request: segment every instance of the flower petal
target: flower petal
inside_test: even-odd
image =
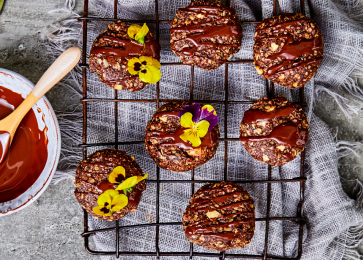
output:
[[[137,176],[133,176],[129,178],[122,182],[116,189],[117,190],[122,190],[130,188],[136,185],[137,183]]]
[[[192,145],[193,147],[197,147],[201,145],[201,141],[196,131],[192,129],[185,129],[184,132],[180,137],[183,141],[189,141]]]
[[[209,126],[210,126],[209,122],[205,120],[203,120],[199,122],[196,125],[197,133],[199,137],[203,137],[207,134]]]
[[[126,195],[122,194],[121,194],[117,196],[112,200],[112,210],[115,211],[119,211],[126,206],[127,206],[128,202],[128,197]]]
[[[109,211],[106,213],[103,211],[101,210],[105,207],[101,206],[98,206],[93,208],[93,212],[98,215],[105,216],[111,216],[112,214],[111,210],[110,209],[106,209]]]
[[[200,113],[201,113],[200,108],[200,104],[198,103],[194,103],[194,104],[190,106],[188,105],[185,106],[183,110],[179,112],[179,117],[181,118],[183,114],[187,113],[188,112],[192,114],[193,116],[193,122],[197,122],[199,121]]]
[[[147,178],[148,177],[148,173],[147,173],[143,176],[137,176],[137,181],[138,183],[143,180]]]
[[[208,112],[213,112],[213,115],[217,115],[217,114],[213,106],[209,105],[204,105],[202,108],[202,110],[207,109]]]
[[[115,183],[120,183],[116,180],[120,174],[124,176],[125,178],[125,168],[122,166],[117,166],[117,168],[116,166],[110,174],[108,180],[110,181],[108,182]]]
[[[211,105],[204,105],[201,111],[201,115],[199,119],[199,121],[205,120],[209,122],[210,123],[208,131],[211,131],[213,128],[218,122],[218,117],[214,109]]]
[[[158,60],[148,56],[140,56],[139,59],[140,60],[142,65],[153,66],[159,69],[161,66],[160,62]]]
[[[112,201],[113,199],[113,198],[119,195],[119,192],[115,190],[109,189],[110,190],[106,190],[103,194],[106,194],[110,196]]]
[[[134,57],[129,60],[127,65],[127,69],[130,74],[135,75],[139,73],[141,69],[141,66],[142,68],[141,62],[138,58]]]
[[[136,34],[140,31],[142,27],[140,25],[136,24],[131,24],[133,25],[130,25],[127,32],[129,37],[132,39],[135,39]]]
[[[106,193],[103,193],[98,197],[97,204],[100,206],[104,207],[106,203],[109,205],[111,205],[112,199],[110,195]]]
[[[188,112],[184,114],[181,117],[180,121],[180,125],[185,128],[193,128],[194,124],[194,122],[192,120],[193,116],[192,113]]]
[[[143,81],[149,83],[155,83],[159,81],[161,77],[161,73],[159,69],[153,66],[144,66],[140,72],[139,74],[139,78]]]
[[[144,43],[144,39],[147,34],[149,31],[149,29],[145,22],[140,30],[139,30],[135,36],[135,40],[139,42],[140,43]]]

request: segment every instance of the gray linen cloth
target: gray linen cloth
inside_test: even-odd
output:
[[[305,2],[306,14],[317,22],[324,36],[324,59],[316,76],[305,85],[306,110],[311,130],[306,150],[305,170],[307,178],[303,216],[308,220],[304,229],[303,252],[302,259],[360,259],[355,249],[363,238],[363,213],[360,204],[349,198],[342,190],[337,167],[338,160],[337,145],[329,127],[313,114],[314,95],[321,90],[333,96],[349,120],[356,109],[349,100],[362,98],[362,93],[351,74],[363,72],[363,28],[356,18],[363,15],[363,8],[358,5],[358,1],[316,0]],[[75,145],[81,142],[82,121],[79,106],[61,114],[60,122],[64,141],[63,155],[56,180],[74,176],[74,168],[81,159],[81,151]],[[267,96],[265,82],[257,73],[252,64],[229,64],[229,100],[255,100]],[[145,128],[156,109],[155,103],[118,103],[118,132],[120,141],[143,140]],[[253,159],[245,150],[241,142],[230,142],[228,146],[228,181],[267,179],[267,165]],[[88,107],[87,143],[113,142],[115,133],[114,120],[114,102],[89,102]],[[160,222],[180,222],[191,195],[190,184],[160,184]],[[268,250],[269,256],[292,257],[297,256],[298,226],[289,221],[271,221]],[[190,66],[163,66],[160,84],[160,99],[189,99]],[[210,72],[195,68],[194,99],[224,100],[224,81],[225,65]],[[272,185],[271,217],[295,216],[300,194],[300,183],[276,183]],[[120,230],[120,251],[146,251],[155,252],[155,227]],[[232,0],[231,5],[236,11],[241,21],[256,21],[271,17],[273,13],[273,0]],[[82,31],[75,18],[68,20],[50,36],[50,52],[55,55],[76,41],[81,47]],[[149,183],[137,211],[119,220],[121,225],[133,225],[155,222],[155,195],[156,185]],[[128,19],[154,19],[154,1],[138,0],[119,1],[117,17]],[[180,226],[160,227],[160,251],[189,251],[189,243]],[[223,180],[224,145],[222,141],[213,159],[195,170],[195,179]],[[156,179],[156,165],[147,153],[143,144],[119,146],[133,156],[145,172],[149,172],[149,179]],[[227,253],[263,254],[266,223],[256,222],[255,234],[250,244],[239,250],[231,250]],[[239,137],[239,125],[244,113],[250,105],[230,104],[228,108],[228,138]],[[266,184],[256,184],[244,185],[255,201],[257,219],[266,217]],[[251,59],[254,40],[254,24],[244,24],[241,50],[231,60]],[[97,76],[88,71],[88,98],[114,98],[114,90],[102,85]],[[169,24],[160,24],[161,62],[178,62],[179,58],[171,52],[169,44]],[[281,167],[272,167],[272,179],[293,178],[299,176],[300,157]],[[187,6],[190,1],[159,0],[159,19],[166,20],[173,18],[178,8]],[[115,232],[104,232],[94,236],[96,248],[103,251],[115,251]],[[138,92],[118,91],[118,98],[143,99],[153,99],[156,95],[155,83]],[[113,17],[113,1],[91,0],[93,16]],[[81,97],[81,75],[79,67],[65,83],[67,91]],[[88,24],[87,50],[88,54],[93,41],[108,25],[104,22],[93,22]],[[299,0],[279,0],[277,6],[277,13],[300,11]],[[298,91],[276,85],[275,96],[284,96],[290,101],[298,101]],[[160,179],[191,179],[190,172],[180,173],[160,170]],[[90,217],[89,223],[92,230],[114,226],[114,222],[100,221]],[[220,118],[219,124],[222,138],[224,134],[224,104],[214,105]],[[86,149],[89,155],[99,149],[114,147],[94,147]],[[155,257],[124,257],[120,259],[155,259]],[[212,252],[201,247],[194,246],[195,252]],[[164,259],[189,259],[189,257],[160,257]],[[155,24],[148,24],[152,32],[156,31]],[[349,99],[341,94],[347,92],[351,94]],[[347,147],[338,150],[352,150],[346,142]],[[101,259],[113,259],[114,257],[105,256]]]

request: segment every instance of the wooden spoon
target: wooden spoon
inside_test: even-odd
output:
[[[9,115],[5,118],[0,121],[0,164],[4,159],[9,149],[14,136],[17,129],[24,116],[25,116],[34,104],[57,83],[75,67],[79,60],[81,55],[81,50],[77,47],[71,47],[59,56],[43,75],[31,92],[21,104]]]

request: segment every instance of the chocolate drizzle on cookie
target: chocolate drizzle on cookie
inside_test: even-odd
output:
[[[187,8],[178,8],[177,18],[172,20],[171,37],[170,43],[172,51],[181,58],[184,64],[193,64],[201,68],[208,70],[215,69],[220,66],[237,52],[241,46],[242,34],[242,29],[241,24],[233,8],[227,7],[218,2],[210,0],[195,0]]]
[[[264,40],[275,39],[284,39],[285,41],[279,53],[277,53],[269,56],[264,60],[269,61],[282,60],[282,62],[275,65],[269,67],[266,72],[267,75],[271,75],[274,74],[284,67],[291,66],[293,68],[297,66],[302,66],[319,62],[322,60],[322,57],[313,57],[310,59],[305,61],[293,62],[302,56],[308,56],[313,55],[315,50],[321,50],[323,47],[322,35],[319,35],[310,39],[300,38],[295,41],[291,35],[284,35],[278,34],[280,30],[297,28],[300,24],[309,22],[312,19],[308,18],[302,18],[302,19],[277,23],[271,26],[264,28],[256,30],[258,37],[256,37],[256,42]],[[268,31],[272,31],[273,34],[277,34],[276,36],[268,37],[261,33],[265,33]]]
[[[322,35],[318,27],[313,20],[300,14],[282,14],[282,15],[271,18],[264,21],[257,27],[255,35],[255,44],[253,56],[255,65],[259,73],[276,83],[291,88],[297,88],[302,86],[315,74],[318,67],[323,58],[323,40]]]
[[[268,141],[272,140],[279,144],[290,147],[290,148],[294,147],[305,146],[308,136],[308,131],[299,129],[298,126],[293,123],[285,123],[287,124],[282,124],[273,129],[271,133],[267,136],[253,136],[245,137],[241,136],[240,139],[242,142],[253,141]]]
[[[188,35],[184,38],[180,39],[174,42],[182,41],[186,41],[192,43],[194,47],[189,47],[183,48],[182,53],[187,56],[191,56],[201,47],[207,47],[212,48],[214,51],[223,46],[239,48],[237,44],[219,44],[219,43],[210,41],[211,38],[221,37],[225,36],[229,37],[234,36],[236,37],[242,33],[242,30],[240,24],[234,25],[225,24],[224,22],[228,22],[232,19],[228,17],[222,17],[212,22],[209,22],[173,28],[169,29],[171,33],[175,32],[179,32]],[[177,11],[182,12],[191,12],[197,15],[202,14],[206,16],[214,16],[218,17],[217,15],[208,13],[200,12],[203,11],[208,11],[221,12],[225,11],[229,12],[233,15],[235,13],[233,9],[225,7],[201,6],[192,6],[194,7],[181,8]],[[215,24],[221,22],[224,24]]]
[[[131,57],[136,56],[134,57],[141,56],[151,56],[156,59],[160,61],[160,45],[157,41],[153,39],[149,39],[145,41],[145,45],[137,42],[130,39],[123,39],[105,35],[100,36],[103,40],[117,44],[121,46],[117,47],[112,47],[108,46],[98,47],[93,47],[91,50],[91,54],[95,55],[100,54],[107,56],[111,56],[125,58],[129,59]]]
[[[305,146],[307,139],[308,135],[308,131],[300,129],[296,124],[290,122],[288,123],[280,124],[272,130],[270,134],[266,136],[241,136],[240,139],[242,142],[253,141],[267,141],[272,140],[279,144],[290,147],[290,148],[294,147]],[[283,117],[287,117],[299,108],[297,104],[288,103],[287,105],[280,108],[276,108],[269,112],[265,112],[260,110],[255,109],[251,109],[245,112],[243,119],[243,123],[249,124],[253,123],[270,121],[276,119]]]
[[[259,110],[249,110],[244,113],[243,122],[247,124],[259,122],[264,121],[268,121],[276,118],[283,117],[287,117],[293,112],[297,109],[295,104],[290,104],[281,108],[275,109],[271,112],[267,112]]]
[[[183,217],[184,230],[187,238],[196,243],[210,249],[219,250],[224,250],[236,247],[241,248],[249,242],[254,233],[254,225],[255,219],[253,201],[245,190],[238,185],[230,182],[220,182],[206,185],[199,189],[197,193],[193,195],[189,205]],[[221,240],[224,247],[220,249],[212,248],[215,243],[219,245]],[[242,245],[239,245],[231,242],[238,238]],[[203,236],[203,239],[198,239]]]

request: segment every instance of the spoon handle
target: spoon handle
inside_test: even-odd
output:
[[[81,56],[81,52],[80,48],[76,47],[71,47],[61,54],[51,66],[43,75],[39,81],[23,102],[8,116],[0,121],[0,130],[3,130],[9,132],[11,136],[11,141],[14,136],[17,128],[19,124],[23,118],[37,101],[57,83],[67,74],[73,69],[78,62]]]
[[[75,67],[79,60],[81,55],[81,50],[77,47],[71,47],[61,54],[56,60],[48,69],[43,75],[34,88],[33,87],[32,93],[38,98],[40,98],[46,93],[65,76]]]

